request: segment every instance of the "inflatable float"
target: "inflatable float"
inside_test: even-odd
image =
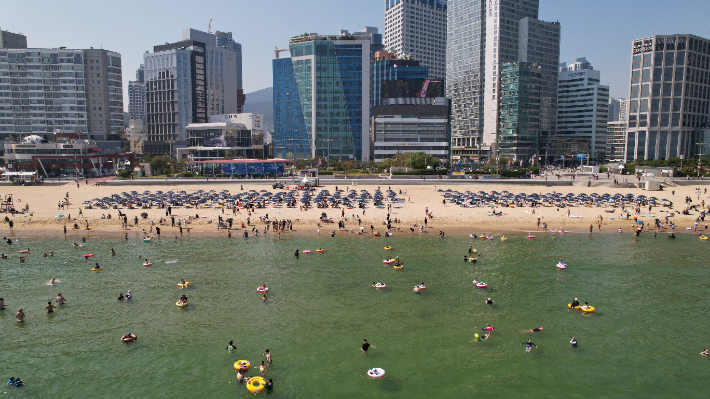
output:
[[[578,310],[589,313],[594,312],[595,312],[595,308],[592,306],[588,306],[588,308],[586,309],[581,308],[580,306],[576,306],[573,308],[571,304],[568,304],[568,308]]]
[[[303,250],[302,252],[303,254],[307,254],[311,253],[311,250]]]
[[[189,286],[190,284],[190,282],[185,282],[185,284],[181,283],[177,283],[177,286],[181,288],[184,288]]]
[[[129,336],[125,337],[127,336],[122,336],[120,340],[125,343],[130,342],[137,340],[137,336],[134,334],[130,333],[126,334]]]
[[[501,237],[501,241],[506,241],[509,239],[506,237]]]
[[[374,236],[378,237],[381,235],[378,233],[374,233]]]
[[[534,235],[530,234],[526,237],[529,239],[534,239],[535,237]]]
[[[379,289],[384,289],[386,288],[386,284],[382,283],[376,283],[374,286],[374,288]]]
[[[93,254],[84,254],[83,257],[86,258],[91,258],[95,255]]]
[[[103,269],[100,267],[97,268],[95,267],[90,270],[92,271],[99,271]]]
[[[153,265],[153,262],[147,261],[143,263],[144,268],[145,267],[149,267]]]
[[[420,285],[415,285],[415,288],[418,288],[420,290],[424,290],[427,288],[422,284]]]
[[[145,238],[144,237],[143,242],[151,242],[151,239],[149,238]]]
[[[249,378],[246,385],[248,390],[253,393],[258,393],[264,390],[266,386],[266,381],[263,377],[259,376],[255,376],[257,377],[253,377]]]
[[[386,264],[390,264],[394,262],[396,260],[394,259],[386,259],[388,260],[383,260],[383,263]]]
[[[473,263],[477,262],[477,258],[469,257],[468,258],[467,256],[466,261]]]
[[[392,250],[392,247],[390,246],[386,246],[385,245],[384,250]]]
[[[322,253],[325,251],[322,249],[317,249],[316,252],[318,253]]]
[[[482,282],[477,282],[476,284],[475,282],[475,286],[478,288],[482,288],[483,289],[487,288],[487,284]]]
[[[257,290],[258,293],[265,293],[269,291],[269,288],[265,286],[260,286],[262,287],[258,287]]]
[[[176,302],[176,306],[181,307],[185,307],[189,304],[188,303],[187,301],[181,303],[180,299],[179,301]]]
[[[567,265],[565,263],[559,262],[556,266],[556,268],[561,270],[565,270],[567,269]]]
[[[370,368],[367,373],[368,377],[378,379],[376,378],[381,378],[385,376],[385,370],[381,368]]]
[[[22,254],[29,254],[30,252],[30,250],[28,249],[26,250],[20,250],[19,253]]]
[[[403,265],[402,263],[401,265],[397,266],[398,265],[394,265],[393,268],[396,270],[402,270],[404,266]]]
[[[250,369],[250,362],[246,360],[237,360],[239,361],[235,362],[233,366],[235,370],[240,371],[246,371]]]
[[[700,236],[699,239],[702,240],[708,240],[708,237],[704,235],[702,236]]]

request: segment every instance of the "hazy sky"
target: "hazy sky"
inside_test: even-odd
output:
[[[191,28],[206,31],[211,18],[213,31],[233,32],[235,40],[243,46],[243,77],[245,93],[272,86],[271,61],[274,57],[273,46],[287,47],[289,37],[306,32],[331,34],[343,29],[358,31],[365,26],[375,26],[384,32],[384,0],[302,0],[298,1],[276,0],[245,1],[241,0],[188,1],[184,0],[162,1],[143,0],[99,1],[74,0],[56,1],[36,0],[32,1],[0,0],[0,28],[28,36],[28,45],[32,47],[103,48],[122,53],[124,92],[127,82],[135,78],[135,70],[142,62],[142,54],[157,45],[182,39],[182,29]],[[586,56],[596,69],[602,71],[602,84],[610,85],[612,97],[628,97],[631,40],[658,34],[690,33],[710,39],[710,0],[540,0],[540,20],[560,21],[562,27],[561,62],[573,62],[575,58]]]

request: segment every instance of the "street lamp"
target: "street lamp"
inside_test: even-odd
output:
[[[699,146],[698,159],[698,178],[700,178],[701,163],[701,159],[703,148],[703,146],[707,145],[707,143],[702,142],[704,143],[697,143],[695,144]]]

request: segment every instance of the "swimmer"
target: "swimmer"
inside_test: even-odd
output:
[[[115,256],[116,254],[116,252],[112,247],[110,253],[111,256]]]
[[[543,327],[538,327],[540,328],[535,328],[528,330],[531,332],[537,332],[544,331]]]
[[[267,297],[266,294],[263,294],[262,297],[262,301],[265,302],[267,301]]]
[[[583,305],[579,308],[584,309],[589,309],[589,307],[588,302],[585,302],[584,305]]]
[[[487,304],[492,304],[495,302],[490,299],[492,298],[489,298],[484,302]]]
[[[8,380],[7,386],[15,386],[16,382],[14,377],[10,377],[9,382]]]
[[[575,338],[576,337],[572,337],[571,336],[570,343],[573,347],[577,347],[577,342]]]
[[[487,331],[485,330],[488,330],[489,331],[494,329],[495,328],[490,325],[490,324],[486,324],[488,325],[481,330]]]
[[[267,391],[271,392],[273,389],[273,383],[271,378],[270,377],[265,385]]]
[[[44,308],[47,310],[47,313],[53,313],[53,308],[54,310],[55,306],[51,304],[53,303],[50,301],[48,301],[48,305]]]
[[[25,315],[22,308],[19,308],[16,314],[16,318],[18,323],[20,323],[24,322]]]
[[[53,257],[54,256],[53,251],[50,251],[50,257]]]
[[[2,254],[0,254],[0,259],[9,259],[9,256]]]
[[[529,353],[534,345],[536,349],[537,347],[537,345],[536,345],[530,340],[526,341],[528,342],[521,343],[521,345],[526,345],[525,349],[527,354],[528,353]]]
[[[48,255],[45,251],[45,253],[43,253],[42,257],[48,257]]]
[[[52,278],[47,284],[48,285],[53,285],[56,281],[57,283],[57,279],[56,278]]]
[[[5,308],[4,298],[0,297],[0,311],[4,310]]]
[[[137,340],[137,336],[135,334],[131,334],[130,332],[120,338],[121,342],[132,342],[136,340]]]
[[[704,356],[709,356],[710,354],[710,352],[708,348],[704,348],[704,349],[700,354]]]
[[[131,300],[132,296],[130,289],[128,292],[127,290],[127,293],[125,297],[125,301],[127,302]]]
[[[245,379],[244,371],[238,370],[237,373],[237,379],[239,382],[243,382]]]
[[[266,359],[267,360],[267,364],[271,364],[272,360],[271,355],[269,349],[265,349],[265,353],[263,355]]]
[[[260,372],[261,375],[265,375],[268,371],[267,367],[264,362],[265,361],[261,361],[259,366]]]
[[[299,257],[299,252],[298,248],[295,252],[294,256],[298,259]]]
[[[61,293],[58,293],[58,294],[55,300],[58,304],[59,305],[65,305],[65,299]]]
[[[118,298],[119,302],[120,301],[124,300],[124,296],[123,293],[120,293],[119,297]]]
[[[490,337],[491,333],[490,332],[486,334],[481,338],[481,341],[485,341],[486,340]]]
[[[480,282],[478,280],[476,276],[473,281],[473,284],[476,284]]]
[[[361,348],[361,350],[363,353],[367,353],[368,349],[371,347],[375,348],[375,346],[368,343],[367,339],[364,339],[364,342]]]
[[[235,350],[235,347],[233,343],[233,341],[232,339],[229,343],[228,347],[225,349],[230,352],[231,352]]]
[[[181,279],[180,284],[182,285],[181,288],[184,287],[186,287],[186,281],[183,279]]]
[[[573,302],[571,303],[571,307],[574,308],[580,306],[580,304],[578,300],[578,298],[575,298]]]

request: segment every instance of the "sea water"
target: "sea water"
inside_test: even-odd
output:
[[[114,397],[192,398],[253,397],[236,379],[233,363],[242,359],[251,361],[250,377],[256,375],[266,347],[274,356],[265,378],[274,378],[274,391],[258,395],[281,398],[445,397],[449,398],[490,397],[700,397],[705,390],[710,359],[698,355],[709,343],[707,242],[691,235],[665,236],[618,234],[538,234],[534,240],[512,234],[507,242],[448,236],[441,240],[432,229],[430,234],[401,233],[389,238],[345,233],[315,237],[257,237],[161,239],[147,243],[137,240],[88,239],[84,247],[71,247],[71,240],[27,240],[4,249],[14,258],[0,261],[0,296],[5,298],[6,310],[0,312],[2,378],[21,377],[26,387],[1,389],[19,397],[85,398]],[[567,304],[576,297],[598,309],[593,315],[567,309]],[[68,299],[66,305],[47,315],[44,306],[60,292]],[[382,260],[396,255],[405,263],[402,272],[383,264]],[[474,337],[488,323],[495,327],[489,340],[478,342]],[[480,252],[477,264],[462,261],[470,245]],[[373,366],[387,370],[385,378],[373,380],[365,374]],[[32,251],[26,263],[18,263],[16,253],[29,246]],[[138,342],[123,344],[118,339],[128,332],[138,335]],[[265,303],[255,289],[263,283],[270,287]],[[529,339],[539,346],[528,354],[520,344]],[[486,290],[472,287],[474,276],[489,284]],[[27,321],[16,324],[14,313],[21,306]],[[187,309],[174,306],[183,293],[189,298]],[[365,355],[359,350],[364,338],[374,345]],[[116,298],[129,289],[134,297],[129,303]],[[422,281],[428,288],[417,295],[411,289]],[[181,278],[192,283],[188,290],[176,287]],[[554,268],[561,259],[570,267],[565,272]],[[385,291],[371,288],[373,282],[387,283]],[[226,352],[229,340],[235,341],[236,352]],[[295,249],[314,251],[294,258]],[[54,276],[61,281],[52,287],[45,284]],[[144,257],[156,263],[151,267],[142,267]],[[578,338],[577,349],[568,344],[571,336]],[[89,271],[96,261],[104,270]],[[542,326],[543,333],[524,332]],[[52,249],[54,257],[40,257]],[[96,255],[85,262],[84,253]],[[489,296],[496,304],[483,304]]]

